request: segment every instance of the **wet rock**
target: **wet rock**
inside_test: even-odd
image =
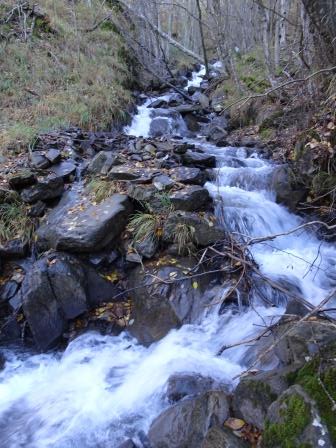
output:
[[[160,99],[158,99],[154,101],[147,106],[149,108],[163,108],[168,107],[168,102],[166,100]]]
[[[164,226],[163,233],[163,240],[167,242],[174,242],[175,229],[180,225],[183,224],[192,228],[192,233],[194,241],[197,245],[206,246],[213,244],[224,239],[224,231],[215,224],[213,215],[208,215],[200,216],[195,213],[176,211],[176,212],[169,214]]]
[[[247,448],[250,446],[245,442],[234,435],[232,431],[224,427],[216,426],[212,426],[208,431],[201,445],[201,448]]]
[[[164,411],[160,416],[155,419],[150,428],[148,436],[152,448],[179,448],[184,447],[201,448],[203,440],[211,426],[218,425],[222,425],[229,415],[229,404],[225,393],[218,391],[211,391],[196,397],[183,400]]]
[[[14,189],[17,190],[30,186],[36,183],[37,181],[35,174],[28,170],[21,170],[23,171],[19,171],[14,174],[10,176],[8,181],[10,186]]]
[[[165,190],[169,190],[175,183],[169,176],[163,174],[155,177],[154,176],[153,183],[153,184],[157,190],[161,191]]]
[[[301,301],[297,299],[290,298],[286,308],[285,313],[287,315],[295,315],[300,317],[304,317],[311,310]]]
[[[95,156],[90,163],[88,167],[88,172],[94,174],[98,174],[107,175],[108,171],[114,166],[120,165],[121,161],[120,157],[110,151],[101,151]]]
[[[51,169],[51,170],[55,175],[56,176],[65,180],[71,180],[72,177],[75,176],[76,172],[76,166],[72,161],[68,160],[64,161],[59,163],[60,164],[54,165]]]
[[[50,165],[50,161],[46,158],[42,152],[40,152],[34,151],[31,156],[31,165],[33,168],[40,169],[45,169],[49,167]]]
[[[0,302],[5,302],[10,300],[17,292],[19,287],[18,283],[12,280],[10,280],[3,284],[0,288]]]
[[[50,162],[52,164],[58,163],[61,159],[61,153],[58,149],[54,148],[52,148],[48,150],[48,151],[45,155],[45,156]]]
[[[90,266],[82,263],[79,259],[71,255],[56,252],[51,253],[37,261],[27,273],[24,279],[20,292],[24,313],[34,337],[36,343],[40,349],[45,350],[58,341],[66,328],[68,321],[77,317],[92,308],[98,306],[102,303],[111,301],[120,292],[114,284],[105,280]]]
[[[306,446],[330,448],[332,447],[328,430],[321,422],[321,418],[319,412],[315,403],[300,386],[294,385],[288,389],[273,403],[270,406],[267,413],[267,423],[262,440],[262,448],[267,448],[271,445],[276,448],[280,448],[284,446]]]
[[[264,429],[267,414],[269,406],[277,399],[279,395],[289,387],[288,380],[288,375],[294,368],[283,368],[266,372],[262,372],[242,378],[234,392],[233,399],[233,408],[234,416],[240,418],[249,423],[256,426],[260,429]]]
[[[141,241],[135,243],[135,248],[139,254],[143,256],[148,259],[152,258],[154,256],[158,249],[159,244],[158,240],[151,237],[146,237],[148,238],[145,238]]]
[[[137,201],[142,202],[148,202],[153,200],[155,195],[156,193],[157,195],[157,189],[153,186],[155,185],[142,185],[130,184],[128,187],[127,192],[128,196]]]
[[[308,192],[307,188],[303,186],[296,186],[292,178],[292,174],[290,170],[287,166],[279,166],[273,171],[271,185],[276,194],[276,200],[277,202],[286,206],[291,210],[295,210],[297,205],[301,202],[305,200]]]
[[[71,199],[71,195],[65,195],[57,207],[51,211],[46,222],[37,231],[37,241],[41,247],[51,248],[75,252],[95,252],[100,250],[119,236],[125,227],[129,216],[132,211],[132,207],[126,195],[115,194],[96,205],[90,204],[83,210],[79,208],[75,211],[71,211],[74,205]]]
[[[166,265],[158,268],[152,265],[146,266],[146,271],[147,275],[144,275],[142,266],[137,267],[130,275],[129,280],[129,284],[130,288],[137,287],[132,293],[133,305],[133,316],[134,322],[129,328],[130,333],[137,338],[140,343],[148,345],[162,338],[173,328],[178,328],[184,323],[194,322],[204,311],[204,307],[207,302],[203,292],[209,288],[212,277],[207,275],[200,276],[196,283],[189,279],[179,281],[178,279],[186,276],[185,272],[190,270],[194,264],[192,260],[187,258],[179,260],[179,267],[175,266],[176,262],[170,264],[168,259]],[[158,278],[165,280],[176,280],[172,283],[162,283],[158,282]],[[140,284],[144,287],[139,288]]]
[[[23,201],[27,203],[32,204],[40,200],[44,200],[43,201],[60,197],[63,193],[64,189],[64,183],[61,177],[52,176],[48,176],[40,181],[35,185],[23,190],[21,193],[21,197]]]
[[[205,183],[205,176],[203,172],[198,168],[184,167],[178,167],[171,169],[169,173],[170,177],[176,182],[187,184],[202,185]]]
[[[19,239],[15,239],[2,244],[0,244],[0,257],[2,257],[5,259],[11,259],[22,258],[26,256],[28,251],[28,244],[25,242]]]
[[[201,375],[197,374],[176,374],[169,377],[167,387],[167,397],[170,403],[176,402],[187,396],[191,396],[207,392],[207,391],[219,389],[217,384],[213,378],[209,377],[205,377]]]
[[[37,201],[36,203],[32,205],[29,209],[28,214],[31,217],[42,217],[46,209],[46,205],[45,203],[41,201]]]
[[[0,332],[0,342],[3,343],[7,343],[16,342],[20,340],[21,336],[21,329],[14,315],[10,315],[5,321],[1,323]]]
[[[188,150],[187,153],[182,156],[183,161],[185,165],[198,167],[199,168],[214,168],[216,165],[216,159],[214,156],[203,153]]]
[[[115,166],[109,171],[108,175],[109,179],[114,180],[135,180],[150,181],[153,177],[159,171],[151,169],[140,169],[127,165],[121,165],[119,166]]]
[[[203,210],[209,207],[212,202],[212,200],[209,194],[208,190],[200,186],[191,185],[179,190],[174,192],[169,195],[169,198],[173,206],[177,210],[190,211],[194,211]]]
[[[209,106],[210,102],[208,97],[204,94],[200,92],[195,92],[192,97],[192,100],[195,102],[199,103],[202,107],[202,108],[207,109]]]

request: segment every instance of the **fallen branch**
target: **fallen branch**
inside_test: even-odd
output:
[[[332,67],[318,70],[308,76],[304,78],[297,79],[291,80],[272,88],[261,94],[257,94],[248,96],[237,100],[233,102],[224,108],[221,113],[222,114],[233,106],[242,103],[240,107],[244,105],[249,101],[253,99],[258,98],[266,97],[272,93],[289,85],[296,83],[302,83],[307,81],[313,77],[319,74],[332,72],[336,70],[336,66]]]

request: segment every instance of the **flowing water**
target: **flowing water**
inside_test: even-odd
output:
[[[258,332],[258,325],[278,319],[284,311],[284,306],[267,307],[256,296],[253,309],[230,310],[218,316],[218,305],[208,309],[200,322],[171,331],[164,339],[146,348],[139,345],[126,334],[115,336],[102,336],[96,333],[88,333],[71,342],[64,353],[33,354],[11,348],[5,349],[6,367],[0,374],[0,447],[5,448],[72,448],[115,447],[128,436],[138,440],[138,434],[147,431],[151,422],[168,404],[164,398],[167,380],[171,374],[179,372],[195,372],[213,377],[234,387],[234,378],[247,367],[246,347],[241,346],[225,351],[219,358],[215,355],[223,344],[231,344],[247,338]],[[217,217],[223,226],[236,233],[237,238],[254,237],[285,232],[301,224],[301,218],[290,213],[280,205],[276,204],[270,181],[275,165],[244,148],[218,148],[209,144],[200,137],[193,142],[217,158],[217,179],[205,185],[215,200]],[[290,285],[307,300],[314,304],[318,303],[336,283],[335,266],[335,249],[333,245],[322,243],[311,233],[303,231],[252,246],[251,250],[262,272],[273,279]],[[129,134],[149,136],[152,113],[149,99],[139,110],[131,125],[126,130]],[[202,79],[199,72],[192,78],[195,86]]]

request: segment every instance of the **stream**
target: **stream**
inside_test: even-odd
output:
[[[218,315],[219,305],[206,309],[201,321],[172,331],[164,338],[148,347],[143,347],[125,333],[118,336],[104,336],[91,332],[83,335],[72,341],[64,352],[51,352],[44,354],[32,354],[22,349],[5,349],[6,367],[0,374],[0,447],[5,448],[72,448],[115,447],[130,436],[141,445],[141,434],[147,432],[152,421],[168,404],[165,397],[167,380],[173,373],[190,372],[203,374],[234,387],[236,383],[235,377],[249,366],[248,347],[241,346],[225,351],[219,358],[216,354],[223,344],[232,344],[257,334],[265,323],[276,322],[285,311],[285,301],[276,296],[268,298],[277,306],[267,307],[255,291],[254,308],[229,309],[224,314]],[[200,136],[189,140],[217,158],[216,179],[205,184],[215,202],[216,216],[221,224],[240,238],[253,237],[283,233],[303,223],[302,219],[275,202],[275,195],[271,188],[271,176],[275,166],[271,161],[263,159],[250,148],[216,147]],[[321,242],[311,231],[302,231],[251,246],[251,251],[262,272],[270,278],[291,288],[313,304],[317,304],[336,283],[335,245]],[[138,136],[148,136],[153,115],[161,113],[147,107],[153,98],[138,107],[138,112],[125,132]],[[166,116],[170,122],[172,134],[180,130],[182,124]],[[188,85],[200,85],[202,71],[194,74]],[[159,98],[167,99],[169,94]]]

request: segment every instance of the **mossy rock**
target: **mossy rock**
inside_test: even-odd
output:
[[[318,446],[323,446],[326,448],[332,447],[327,429],[320,423],[321,419],[315,403],[300,385],[294,385],[285,391],[270,407],[267,414],[267,419],[262,440],[262,448],[314,448]]]

